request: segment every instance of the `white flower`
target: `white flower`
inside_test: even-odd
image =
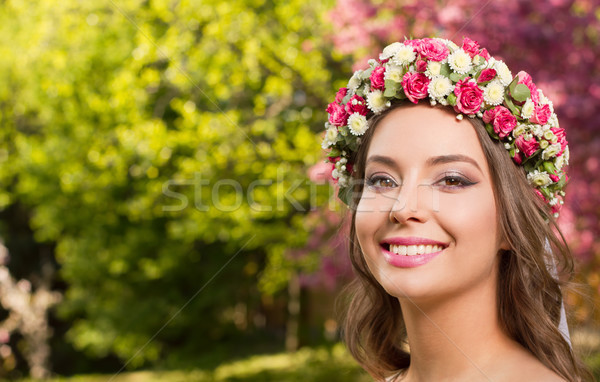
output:
[[[460,74],[465,74],[469,72],[472,68],[472,60],[470,56],[462,49],[458,49],[448,57],[448,62],[453,71]]]
[[[349,116],[348,121],[348,126],[351,133],[356,136],[359,136],[364,134],[368,128],[368,123],[366,117],[356,112]]]
[[[322,143],[322,149],[326,149],[331,146],[334,145],[338,135],[338,131],[336,126],[330,126],[326,131],[326,133],[324,139]]]
[[[528,130],[528,126],[525,124],[520,123],[517,126],[513,131],[512,133],[514,138],[516,139],[517,138]]]
[[[529,119],[533,114],[534,113],[535,105],[531,98],[527,98],[524,105],[523,105],[521,113],[521,117],[525,119]]]
[[[427,68],[425,72],[425,75],[430,78],[440,75],[441,70],[441,66],[442,66],[440,62],[433,61],[429,61],[427,65]]]
[[[390,102],[386,100],[384,96],[382,91],[378,90],[375,90],[367,94],[367,106],[376,114],[378,114],[386,109],[390,106]]]
[[[561,170],[564,164],[564,155],[562,155],[560,156],[555,158],[554,165],[559,171]]]
[[[441,98],[446,96],[452,92],[454,88],[454,86],[450,80],[444,76],[438,75],[433,78],[430,82],[428,86],[428,91],[429,95],[433,98]]]
[[[485,86],[483,94],[484,100],[487,104],[492,105],[499,105],[503,102],[504,98],[505,88],[500,81],[496,80],[492,80]]]
[[[447,39],[441,39],[451,51],[455,51],[456,50],[460,48],[452,41]]]
[[[537,170],[534,170],[534,171],[527,174],[527,178],[530,184],[540,187],[543,187],[548,185],[552,182],[549,175],[546,171],[541,172]]]
[[[564,157],[564,161],[567,166],[569,163],[570,154],[569,147],[567,146],[564,151],[563,155]]]
[[[355,92],[361,84],[361,78],[360,78],[363,71],[361,70],[357,70],[353,75],[349,81],[347,85],[347,87],[350,91]]]
[[[544,133],[544,129],[541,125],[535,124],[537,125],[532,125],[534,126],[533,130],[533,134],[538,138],[542,138]]]
[[[555,127],[559,127],[558,119],[556,114],[554,113],[553,112],[548,120],[547,124],[550,126]]]
[[[393,81],[397,83],[401,83],[404,74],[404,70],[399,66],[392,64],[388,62],[385,66],[386,68],[384,76],[385,80],[389,80]]]
[[[495,62],[494,67],[496,71],[501,83],[505,86],[507,86],[511,83],[513,78],[511,72],[506,64],[502,61],[499,60]]]
[[[413,47],[402,44],[400,44],[392,59],[396,64],[400,65],[404,65],[412,63],[416,58],[416,53],[413,48]]]
[[[344,174],[340,174],[340,175],[338,178],[338,183],[340,187],[347,187],[349,184],[349,176],[348,176]]]
[[[544,160],[548,160],[554,157],[561,149],[561,145],[557,143],[558,144],[553,144],[547,147],[542,153],[542,157]]]
[[[393,56],[399,51],[402,46],[405,46],[401,43],[399,42],[395,42],[385,47],[382,52],[379,56],[380,60],[384,60],[389,58]]]

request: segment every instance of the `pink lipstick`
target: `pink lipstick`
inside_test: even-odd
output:
[[[390,265],[401,268],[412,268],[424,265],[442,253],[449,244],[423,238],[413,237],[398,237],[383,240],[380,244],[385,259]]]

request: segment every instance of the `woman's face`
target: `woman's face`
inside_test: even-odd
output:
[[[508,249],[499,234],[493,188],[486,160],[472,124],[467,121],[458,121],[450,110],[421,105],[396,108],[382,119],[377,126],[368,149],[365,172],[365,187],[357,208],[355,224],[359,243],[370,271],[388,293],[399,298],[442,298],[472,291],[482,287],[496,288],[497,261],[499,248]]]

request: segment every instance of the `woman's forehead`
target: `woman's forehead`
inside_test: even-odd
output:
[[[383,155],[393,157],[403,161],[416,161],[425,160],[433,156],[448,155],[465,155],[473,158],[482,167],[486,167],[486,160],[474,127],[469,121],[465,120],[460,121],[455,118],[454,114],[446,110],[425,105],[418,105],[396,108],[378,122],[368,149],[367,157],[375,155]]]

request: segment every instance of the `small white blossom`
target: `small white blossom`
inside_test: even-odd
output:
[[[416,58],[416,53],[413,48],[413,47],[402,44],[400,46],[397,50],[392,59],[397,65],[406,65],[412,63]]]
[[[355,112],[349,116],[348,121],[348,126],[351,133],[356,136],[359,136],[364,134],[368,128],[368,123],[366,117],[360,114]]]
[[[550,145],[546,148],[544,150],[542,153],[542,157],[544,160],[548,160],[554,157],[561,149],[561,145],[557,143],[558,144],[554,144]],[[542,141],[545,142],[547,141]]]
[[[428,86],[428,92],[431,97],[435,99],[439,99],[440,98],[445,97],[453,91],[454,87],[452,83],[447,77],[441,76],[435,76],[430,82]]]
[[[436,76],[440,75],[442,66],[440,62],[433,61],[429,61],[427,65],[427,68],[425,72],[425,75],[430,78],[434,78]]]
[[[521,113],[521,117],[525,119],[529,119],[533,114],[534,113],[535,105],[531,98],[527,98],[524,105],[523,105]]]
[[[380,60],[384,60],[390,58],[395,55],[402,46],[405,46],[401,43],[399,42],[395,42],[385,47],[382,52],[379,56]]]
[[[545,171],[540,172],[539,170],[534,170],[534,171],[527,174],[527,178],[530,184],[540,187],[544,187],[548,185],[552,182],[548,173]]]
[[[491,80],[485,87],[483,93],[484,100],[487,104],[492,105],[500,105],[504,100],[505,88],[501,82],[497,80]]]
[[[462,49],[458,49],[448,57],[448,62],[453,71],[460,74],[465,74],[469,72],[472,68],[472,60],[470,56]]]
[[[370,110],[372,110],[375,114],[379,114],[390,106],[390,102],[386,100],[384,96],[382,91],[378,90],[375,90],[367,94],[367,104]]]
[[[560,171],[562,168],[564,164],[564,155],[563,155],[556,157],[554,162],[554,166]]]
[[[347,85],[347,87],[350,91],[355,92],[361,84],[361,78],[362,70],[357,70],[350,79]]]
[[[404,72],[404,71],[401,67],[396,65],[389,62],[385,64],[386,71],[385,69],[384,79],[393,81],[397,83],[401,83],[403,78]]]
[[[349,176],[341,174],[338,179],[338,184],[342,187],[347,187],[349,184]]]
[[[517,125],[517,127],[513,130],[512,134],[514,138],[518,138],[519,136],[523,134],[528,130],[528,126],[525,124],[521,123]]]
[[[513,77],[511,72],[506,64],[502,61],[498,60],[497,62],[496,60],[494,67],[497,73],[498,77],[500,81],[504,86],[508,86],[512,81]]]
[[[322,149],[326,149],[331,146],[334,145],[338,135],[338,131],[336,126],[330,126],[326,131],[326,132],[322,145]]]

